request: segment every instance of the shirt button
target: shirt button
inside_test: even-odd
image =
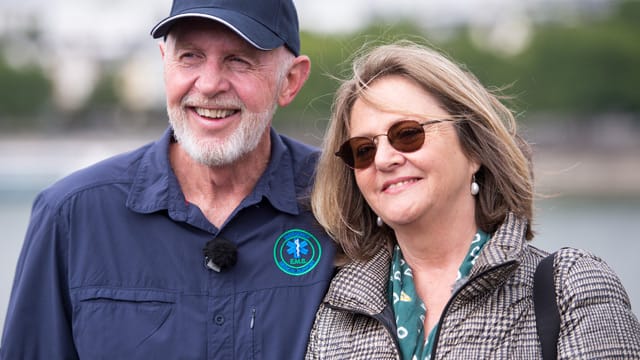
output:
[[[215,319],[215,323],[220,326],[224,323],[225,320],[223,315],[216,315],[214,321]]]

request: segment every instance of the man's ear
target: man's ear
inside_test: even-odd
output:
[[[279,106],[283,107],[291,103],[308,78],[311,65],[309,57],[305,55],[300,55],[294,59],[286,76],[282,85],[278,99]]]
[[[166,58],[165,57],[165,49],[166,43],[161,41],[159,43],[158,41],[159,48],[161,55],[162,59]]]

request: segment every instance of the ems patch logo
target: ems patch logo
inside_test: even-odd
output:
[[[319,262],[322,252],[320,244],[316,237],[304,230],[298,229],[291,229],[279,236],[274,245],[274,260],[279,269],[285,273],[290,275],[297,276],[304,275],[316,267]]]

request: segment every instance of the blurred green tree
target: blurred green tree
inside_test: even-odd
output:
[[[530,113],[545,112],[583,116],[587,114],[615,112],[640,113],[640,92],[636,90],[640,79],[640,21],[640,1],[623,1],[610,16],[599,19],[587,19],[577,24],[544,23],[536,26],[531,44],[522,53],[512,57],[507,57],[475,46],[466,32],[460,32],[456,38],[442,45],[456,59],[467,65],[486,85],[498,88],[508,87],[507,92],[514,97],[519,109]]]
[[[52,87],[50,82],[43,71],[39,68],[35,66],[27,66],[23,68],[16,69],[8,65],[4,59],[4,56],[0,52],[0,128],[28,128],[36,125],[36,116],[51,106]]]
[[[419,42],[426,42],[442,50],[471,71],[487,86],[499,90],[504,95],[513,95],[512,107],[527,114],[548,113],[584,118],[589,115],[615,112],[635,114],[636,119],[640,119],[640,93],[637,89],[640,77],[640,0],[619,0],[607,16],[578,16],[577,21],[534,23],[529,44],[521,52],[509,55],[479,45],[472,37],[474,29],[464,25],[448,31],[449,37],[442,38],[409,21],[388,22],[374,21],[370,26],[355,33],[326,35],[302,32],[302,53],[309,55],[312,61],[312,70],[309,80],[293,103],[278,112],[275,125],[323,130],[327,123],[334,94],[341,78],[347,77],[354,54],[365,44],[376,44],[406,38]],[[0,127],[17,126],[44,126],[33,119],[44,112],[49,118],[59,112],[51,100],[52,87],[43,70],[34,66],[17,69],[10,67],[0,54]],[[124,116],[121,109],[125,109],[116,81],[118,69],[113,65],[106,69],[85,106],[73,114],[62,114],[72,117],[71,121],[59,121],[64,126],[78,127],[110,124],[107,116]],[[152,114],[163,113],[165,109],[152,109]]]

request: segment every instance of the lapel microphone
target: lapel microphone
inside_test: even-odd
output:
[[[237,261],[237,247],[233,242],[221,237],[219,237],[212,240],[208,241],[203,249],[206,267],[217,272],[221,272],[223,270],[234,266]]]

